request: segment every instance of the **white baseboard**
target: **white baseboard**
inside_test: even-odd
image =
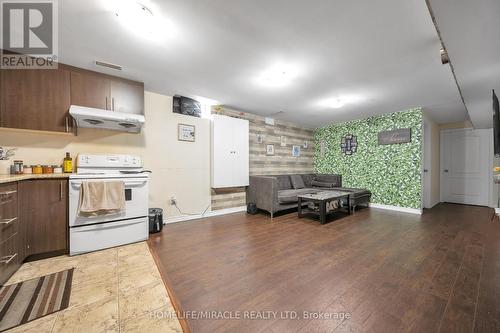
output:
[[[373,203],[370,203],[368,207],[388,210],[402,212],[407,213],[421,215],[423,210],[419,209],[409,208],[396,206]]]
[[[204,215],[200,214],[192,215],[183,215],[179,216],[171,217],[164,219],[164,224],[167,224],[180,222],[199,219],[210,217],[223,215],[240,212],[246,211],[247,206],[238,206],[240,207],[235,207],[218,210],[206,212]]]

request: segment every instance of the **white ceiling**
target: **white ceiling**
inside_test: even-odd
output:
[[[121,74],[111,71],[107,73],[144,81],[147,90],[170,95],[177,94],[203,96],[244,111],[265,115],[283,111],[279,119],[296,122],[311,127],[421,106],[439,123],[466,120],[467,116],[449,67],[441,65],[439,53],[440,43],[424,0],[346,1],[320,0],[209,0],[197,0],[145,1],[148,7],[173,25],[157,40],[144,39],[125,27],[114,14],[109,0],[59,0],[60,25],[59,32],[60,57],[62,62],[82,67],[107,72],[92,65],[95,59],[123,65]],[[288,86],[273,88],[257,85],[254,80],[267,68],[281,62],[295,66],[298,75]],[[339,109],[331,109],[318,105],[322,99],[345,95],[356,100]]]
[[[479,0],[467,1],[445,0],[431,0],[430,2],[444,43],[447,49],[472,122],[476,128],[491,128],[493,124],[492,111],[492,88],[500,95],[500,0]]]

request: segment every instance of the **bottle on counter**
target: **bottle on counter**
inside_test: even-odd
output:
[[[63,172],[66,173],[72,173],[73,171],[73,164],[72,159],[69,152],[66,152],[66,156],[63,161]]]

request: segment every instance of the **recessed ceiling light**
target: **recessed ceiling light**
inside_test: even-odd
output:
[[[287,85],[293,81],[298,75],[298,71],[297,67],[289,64],[277,64],[262,72],[257,78],[257,83],[265,86],[272,87],[281,87]]]
[[[345,101],[343,99],[339,98],[333,98],[325,100],[321,103],[324,106],[335,109],[343,107],[345,105]]]

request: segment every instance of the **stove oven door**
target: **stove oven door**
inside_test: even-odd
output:
[[[76,227],[94,224],[119,221],[124,221],[148,216],[148,178],[122,178],[118,179],[114,179],[71,179],[69,183],[69,227]],[[125,191],[126,207],[124,212],[108,215],[87,217],[89,216],[79,216],[78,212],[80,193],[80,189],[83,181],[115,181],[118,180],[123,180],[125,185]]]

